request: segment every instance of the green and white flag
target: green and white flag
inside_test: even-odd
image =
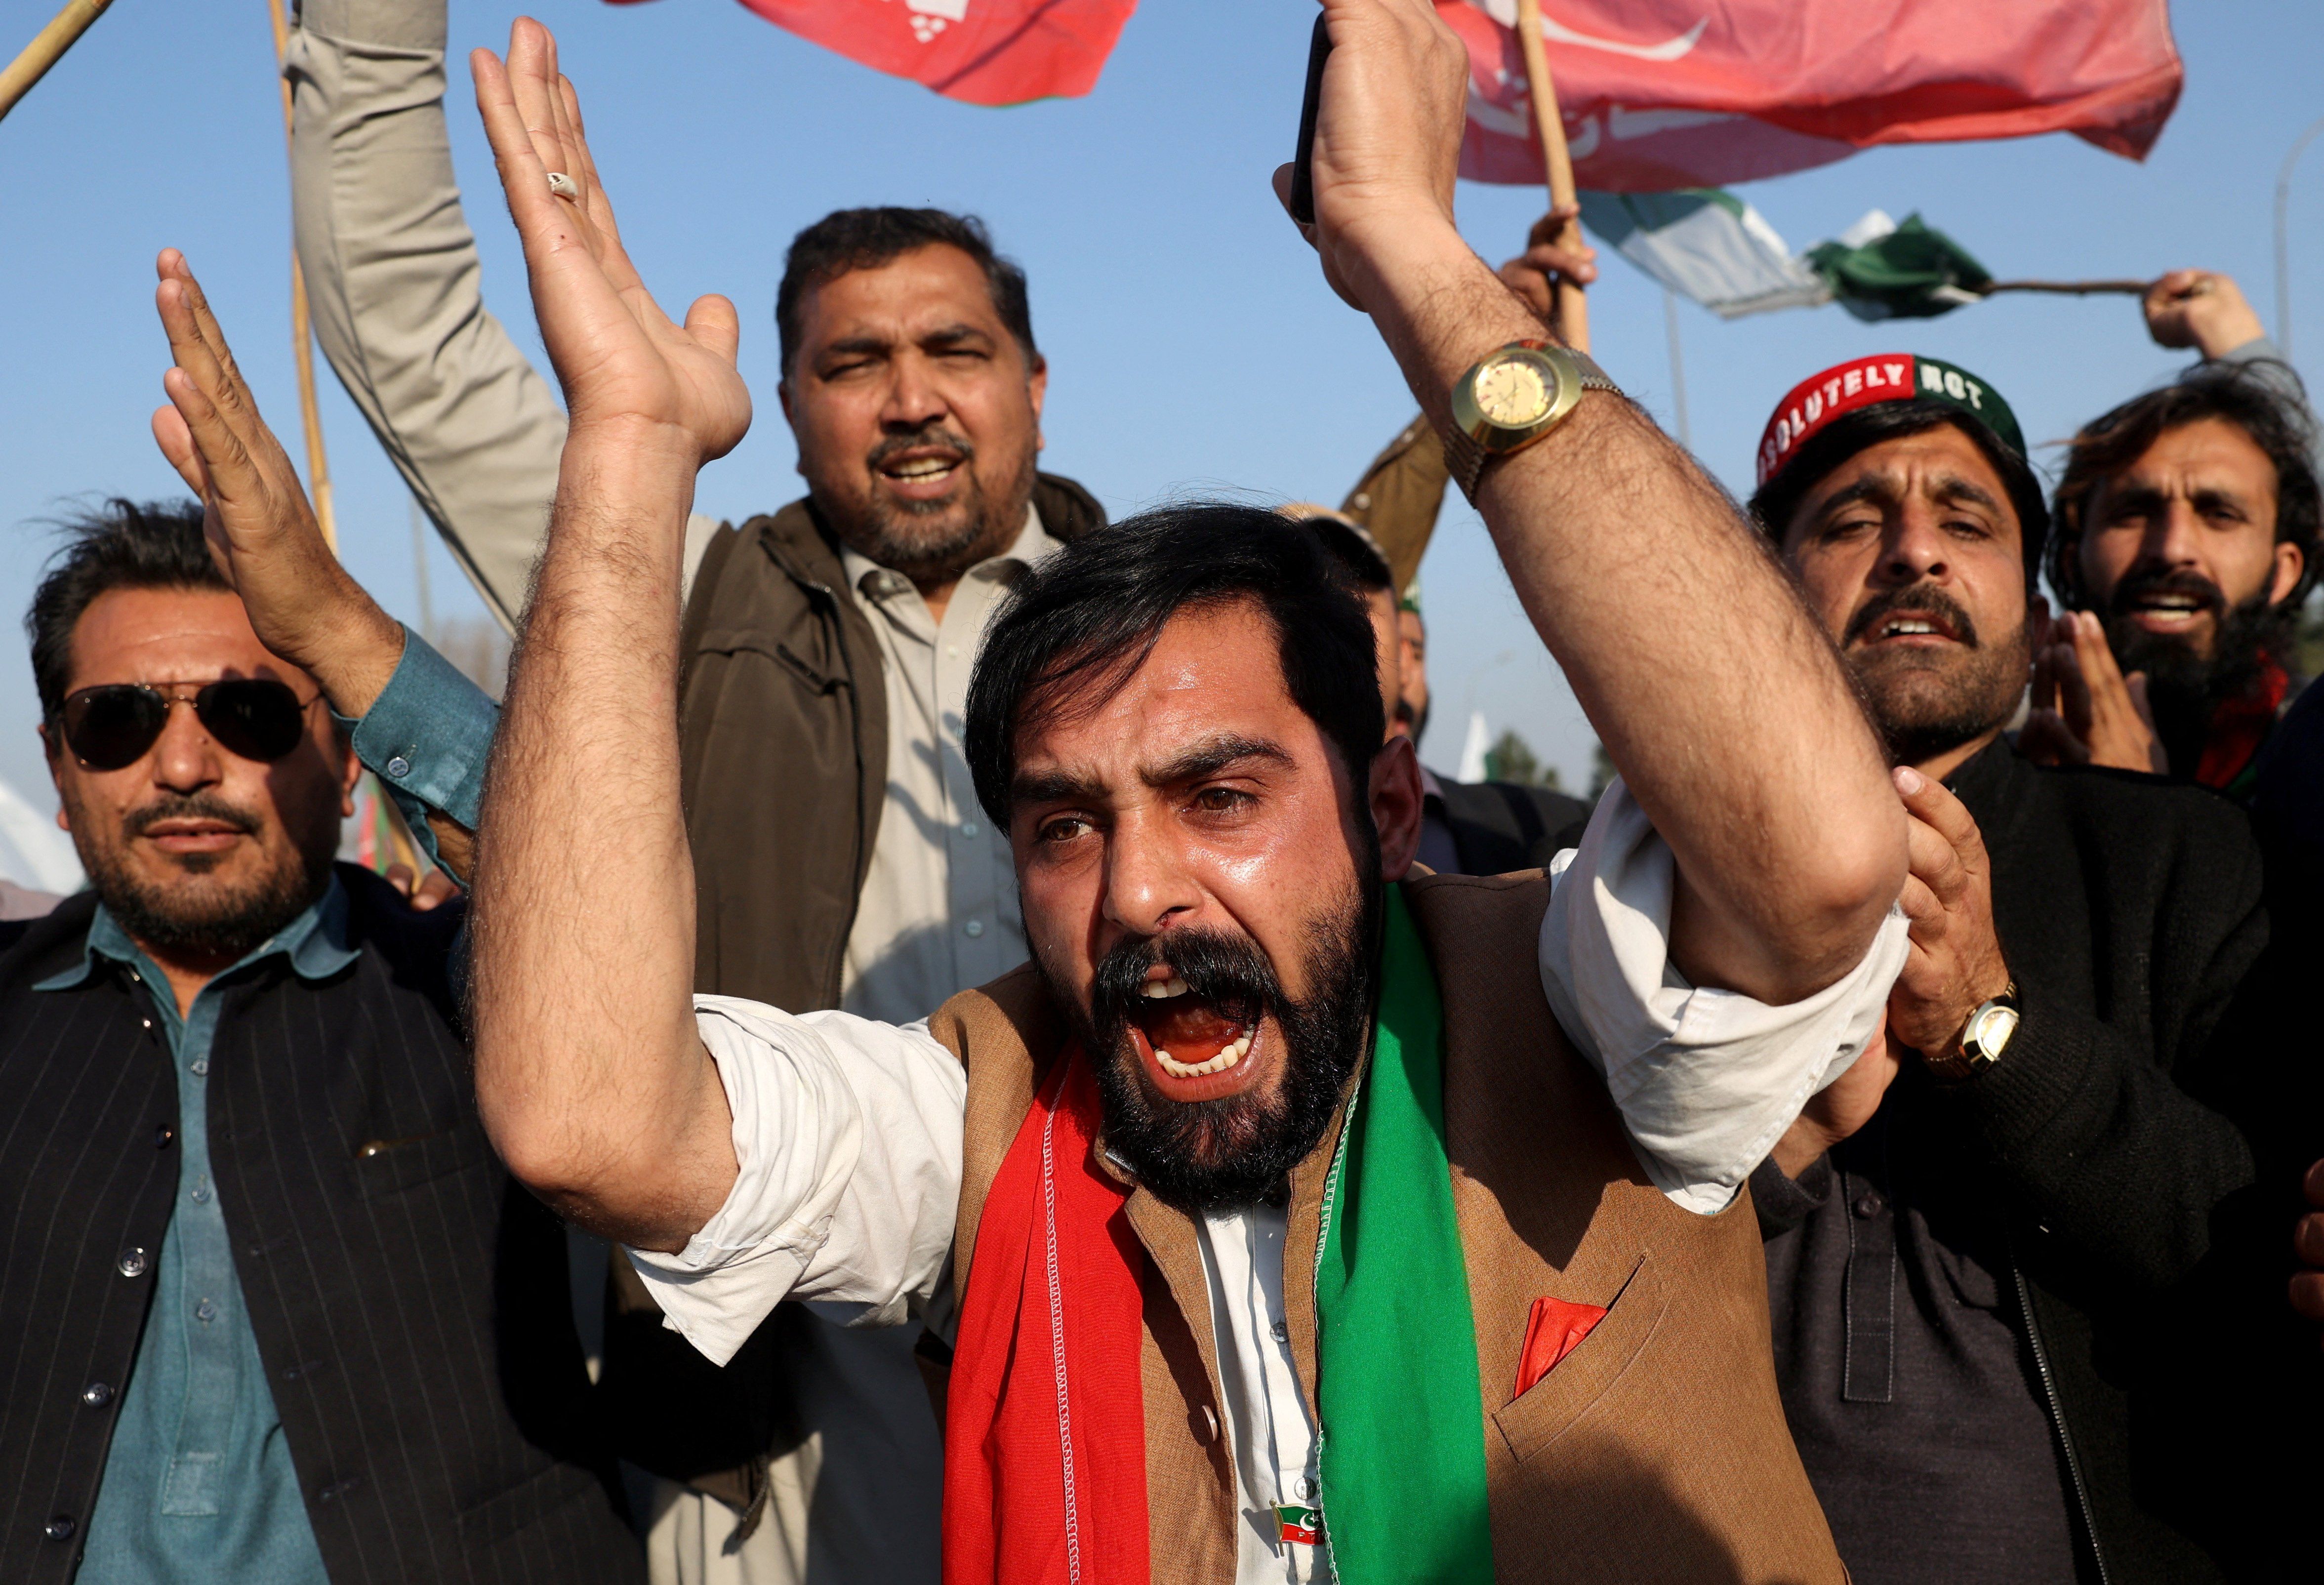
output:
[[[1581,194],[1584,226],[1663,285],[1729,318],[1780,309],[1817,306],[1836,300],[1860,320],[1933,317],[1981,299],[1994,285],[1990,273],[1960,245],[1912,214],[1901,226],[1881,210],[1871,210],[1840,235],[1794,255],[1775,228],[1748,204],[1723,189],[1702,189],[1655,194]]]
[[[1580,194],[1582,225],[1665,287],[1729,318],[1780,309],[1814,306],[1831,300],[1831,289],[1805,262],[1793,255],[1782,237],[1751,206],[1721,189],[1697,189],[1662,193],[1617,194],[1586,191]]]

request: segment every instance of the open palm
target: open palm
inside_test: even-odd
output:
[[[717,294],[698,299],[678,325],[657,306],[622,246],[612,209],[586,146],[576,94],[558,68],[555,40],[541,23],[521,16],[512,26],[506,62],[480,48],[471,57],[478,105],[525,255],[540,330],[562,386],[572,429],[632,429],[641,440],[686,451],[698,465],[729,451],[748,429],[752,401],[734,364],[740,327],[732,301]],[[548,179],[553,171],[570,180],[571,197],[556,196]]]

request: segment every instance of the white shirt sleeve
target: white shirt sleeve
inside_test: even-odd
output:
[[[856,1325],[896,1324],[927,1305],[947,1277],[961,1183],[966,1074],[961,1063],[918,1022],[900,1027],[833,1010],[797,1016],[738,998],[696,996],[696,1024],[729,1099],[739,1176],[723,1206],[677,1256],[630,1249],[628,1256],[671,1326],[715,1364],[724,1365],[779,1302],[816,1300],[826,1315]]]
[[[1540,963],[1545,991],[1564,1033],[1602,1074],[1648,1175],[1673,1202],[1702,1214],[1721,1211],[1812,1096],[1843,1074],[1879,1030],[1889,991],[1907,953],[1906,920],[1894,908],[1859,963],[1835,983],[1798,1002],[1774,1007],[1737,992],[1688,985],[1668,958],[1675,859],[1618,779],[1602,796],[1578,848],[1560,853],[1551,867],[1554,892],[1540,931]]]

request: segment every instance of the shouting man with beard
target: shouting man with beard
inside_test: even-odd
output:
[[[0,1161],[0,1578],[128,1585],[232,1580],[310,1585],[369,1580],[637,1581],[644,1571],[612,1500],[613,1459],[587,1417],[588,1377],[569,1315],[563,1231],[499,1166],[479,1126],[446,966],[460,909],[415,916],[379,877],[332,861],[359,764],[312,676],[264,645],[208,550],[200,505],[115,502],[77,522],[26,616],[48,763],[90,888],[41,919],[0,927],[0,1107],[11,1140]],[[218,481],[237,500],[271,465],[280,502],[304,511],[281,450],[254,429]],[[180,347],[200,343],[189,281],[167,281],[162,305]],[[218,412],[184,374],[172,389],[220,459]],[[194,447],[186,423],[170,408],[156,424],[181,460]],[[216,395],[221,366],[180,351]]]
[[[2174,383],[2131,400],[2088,424],[2075,436],[2055,499],[2057,527],[2047,565],[2051,585],[2069,607],[2040,647],[2025,751],[2051,763],[2089,762],[2173,774],[2247,801],[2287,694],[2300,611],[2317,575],[2320,519],[2316,425],[2301,384],[2228,276],[2181,270],[2158,280],[2144,301],[2150,331],[2163,346],[2199,346],[2207,360]]]
[[[1023,960],[1026,949],[1005,840],[977,811],[958,736],[970,666],[995,604],[1026,567],[1104,519],[1079,484],[1037,470],[1047,369],[1035,337],[1027,280],[974,218],[934,208],[842,208],[796,234],[773,290],[779,400],[807,489],[801,499],[731,527],[696,514],[687,528],[682,721],[689,847],[696,865],[698,991],[905,1020]],[[293,224],[322,348],[420,503],[493,609],[513,628],[541,547],[567,425],[553,389],[486,309],[445,125],[445,0],[309,0],[296,8],[285,71],[294,97]],[[603,1378],[627,1458],[660,1477],[648,1505],[651,1562],[659,1585],[935,1585],[941,1455],[908,1338],[829,1326],[798,1305],[782,1308],[733,1368],[712,1373],[675,1337],[619,1262]],[[384,694],[354,706],[410,751],[461,685],[415,635]],[[420,830],[429,772],[383,779]],[[582,1305],[585,1323],[606,1313],[593,1293]]]
[[[982,813],[1008,841],[1032,963],[909,1022],[694,993],[698,912],[687,825],[677,591],[695,474],[748,426],[732,306],[706,298],[678,325],[658,313],[622,253],[546,31],[520,21],[506,64],[478,53],[478,92],[571,416],[556,509],[477,833],[475,1004],[481,1111],[512,1169],[575,1219],[624,1243],[677,1332],[724,1362],[785,1299],[865,1327],[918,1319],[945,1417],[945,1571],[952,1580],[1840,1580],[1841,1569],[1787,1435],[1767,1356],[1758,1231],[1740,1184],[1802,1106],[1871,1044],[1904,945],[1905,818],[1877,745],[1827,646],[1724,498],[1591,366],[1552,345],[1452,224],[1467,54],[1425,0],[1335,0],[1313,169],[1326,279],[1372,316],[1453,455],[1545,635],[1631,782],[1609,795],[1563,877],[1425,878],[1413,871],[1422,794],[1409,741],[1387,735],[1367,619],[1309,531],[1258,509],[1187,506],[1084,537],[1024,573],[984,640],[965,712],[964,746]],[[241,586],[276,588],[285,624],[309,607],[264,573],[282,538],[263,506],[226,535]],[[339,622],[298,647],[333,687]],[[1746,663],[1705,663],[1702,621]],[[761,900],[773,917],[817,900],[782,892]],[[757,788],[773,824],[788,790]]]
[[[2047,514],[2014,414],[1989,383],[1938,360],[1895,353],[1858,359],[1816,374],[1784,398],[1763,436],[1753,510],[1834,642],[1896,762],[1912,816],[1911,955],[1889,1000],[1885,1061],[1866,1060],[1815,1101],[1750,1181],[1767,1241],[1777,1371],[1798,1446],[1854,1578],[1869,1585],[2068,1580],[2199,1580],[2249,1568],[2292,1498],[2277,1491],[2247,1420],[2263,1394],[2233,1372],[2289,1322],[2274,1273],[2284,1225],[2253,1212],[2264,1156],[2250,1102],[2292,1065],[2242,998],[2266,937],[2258,854],[2242,812],[2203,790],[2095,768],[2037,769],[2003,735],[2027,687]]]

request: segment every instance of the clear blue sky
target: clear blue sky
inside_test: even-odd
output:
[[[1036,330],[1052,365],[1047,465],[1084,480],[1117,514],[1175,493],[1228,489],[1333,501],[1413,406],[1370,327],[1332,297],[1266,187],[1292,143],[1311,7],[1301,0],[1151,0],[1131,21],[1092,97],[998,111],[959,106],[803,43],[724,0],[545,0],[633,253],[667,308],[721,290],[742,309],[744,368],[761,399],[758,427],[702,480],[700,509],[737,518],[795,497],[794,454],[773,396],[772,293],[788,236],[833,207],[920,202],[979,212],[1031,275]],[[288,181],[263,0],[121,0],[0,128],[0,305],[7,355],[0,391],[0,608],[21,613],[47,544],[39,521],[88,494],[162,495],[177,486],[146,431],[167,354],[152,310],[152,253],[180,245],[203,277],[270,418],[295,435],[297,410],[287,331]],[[2190,263],[2233,272],[2273,326],[2271,205],[2277,166],[2295,133],[2324,112],[2324,8],[2309,0],[2213,0],[2176,16],[2188,89],[2151,160],[2136,166],[2069,138],[1888,150],[1743,189],[1796,247],[1841,229],[1868,207],[1923,212],[2002,275],[2149,275]],[[2050,441],[2181,362],[2147,343],[2128,301],[2010,299],[1897,328],[1862,326],[1831,307],[1725,324],[1688,305],[1680,313],[1694,447],[1739,493],[1765,412],[1797,378],[1840,358],[1895,348],[1925,351],[1976,370],[2011,398],[2031,438]],[[1454,498],[1423,572],[1439,705],[1427,757],[1450,769],[1470,708],[1520,730],[1574,779],[1586,779],[1591,736],[1515,603],[1475,518]],[[394,612],[417,614],[407,495],[328,373],[324,408],[346,561]],[[1669,426],[1673,389],[1659,290],[1611,255],[1591,308],[1598,357]],[[536,353],[523,281],[462,73],[452,97],[453,137],[494,307]],[[2298,351],[2324,353],[2324,143],[2295,188],[2292,238]],[[18,645],[0,663],[0,775],[46,806],[29,670]],[[1542,201],[1533,190],[1463,186],[1463,228],[1489,258],[1510,253]],[[453,0],[454,48],[505,41],[508,5]],[[429,551],[438,614],[481,610],[441,549]],[[5,0],[0,53],[37,30],[53,0]]]

